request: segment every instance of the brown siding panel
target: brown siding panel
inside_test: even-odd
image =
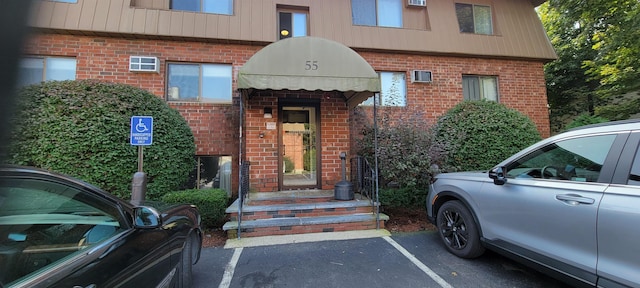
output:
[[[33,20],[34,26],[84,31],[132,33],[154,36],[178,36],[251,42],[271,42],[277,39],[277,29],[276,7],[308,7],[310,35],[334,40],[356,49],[386,50],[416,52],[425,54],[466,55],[542,59],[555,59],[556,56],[530,0],[478,0],[473,3],[491,5],[494,15],[494,25],[495,35],[477,35],[459,32],[453,0],[428,1],[426,8],[404,7],[403,28],[357,26],[352,24],[350,0],[315,1],[305,0],[235,0],[234,15],[222,15],[168,10],[169,0],[136,0],[133,7],[129,7],[130,0],[79,0],[79,4],[55,3],[45,1],[39,4],[38,15]],[[82,5],[80,16],[72,9],[74,5]]]
[[[69,29],[74,29],[78,27],[81,15],[82,7],[81,5],[69,5],[65,20],[64,28]]]

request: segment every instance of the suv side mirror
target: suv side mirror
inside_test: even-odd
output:
[[[503,185],[507,182],[506,173],[507,169],[503,166],[501,167],[496,167],[490,170],[488,174],[491,179],[493,179],[495,185]]]

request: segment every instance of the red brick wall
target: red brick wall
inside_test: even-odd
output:
[[[392,53],[362,52],[361,54],[376,71],[405,71],[407,76],[407,107],[393,109],[398,113],[418,112],[425,115],[425,121],[432,121],[462,100],[462,74],[498,75],[500,102],[522,112],[533,120],[544,137],[549,136],[548,110],[542,62],[399,54]],[[237,71],[252,55],[262,47],[249,45],[134,39],[48,34],[42,34],[33,37],[26,46],[25,55],[60,56],[76,57],[77,61],[77,79],[97,79],[128,84],[148,90],[159,97],[165,98],[166,81],[166,62],[224,63],[233,65],[233,88],[236,89]],[[273,119],[277,119],[278,98],[297,97],[320,100],[321,125],[322,189],[331,189],[341,177],[339,152],[350,151],[350,139],[356,139],[361,127],[366,120],[351,117],[341,94],[336,92],[286,93],[275,94],[265,90],[257,97],[249,98],[246,113],[246,159],[251,161],[251,188],[260,191],[276,191],[278,186],[277,176],[278,162],[277,131],[266,131],[262,108],[268,106],[273,108]],[[239,93],[234,93],[234,104],[170,103],[172,107],[178,109],[191,126],[196,142],[198,155],[233,155],[233,191],[237,191],[239,143]],[[129,55],[155,56],[160,59],[160,73],[136,73],[128,71]],[[433,83],[410,83],[410,70],[429,70],[433,72]],[[264,138],[258,135],[265,131]]]
[[[499,101],[507,106],[518,110],[532,119],[543,137],[548,137],[550,133],[543,63],[530,61],[487,59],[437,56],[426,56],[395,54],[387,54],[368,52],[360,53],[371,66],[377,71],[406,72],[407,86],[407,98],[406,107],[402,109],[394,109],[400,113],[406,114],[415,110],[426,116],[428,121],[432,121],[463,100],[462,79],[462,74],[494,76],[498,76]],[[428,70],[432,72],[433,83],[411,83],[411,70]]]

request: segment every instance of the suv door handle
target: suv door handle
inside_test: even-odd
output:
[[[573,194],[563,194],[561,195],[556,195],[556,199],[567,203],[568,204],[572,205],[585,204],[593,204],[595,203],[595,199],[579,196],[581,195]]]

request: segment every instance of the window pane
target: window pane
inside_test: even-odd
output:
[[[232,85],[232,69],[231,65],[215,64],[202,65],[203,74],[202,79],[202,94],[203,101],[226,102],[232,102],[232,97],[231,93]]]
[[[46,58],[46,67],[45,80],[56,80],[60,81],[65,80],[75,80],[76,68],[76,60],[71,58]]]
[[[376,26],[376,5],[375,0],[351,0],[352,8],[352,12],[353,24],[355,25]]]
[[[472,5],[468,4],[464,4],[456,3],[455,5],[456,11],[456,15],[458,20],[460,32],[473,33],[475,32],[474,27],[473,9]]]
[[[464,100],[479,100],[481,99],[479,79],[475,76],[464,76],[462,77],[463,83],[463,90]]]
[[[293,13],[293,37],[300,37],[307,36],[307,14],[305,13]]]
[[[402,28],[402,9],[403,1],[393,0],[378,0],[378,25],[386,27],[395,27]]]
[[[204,6],[202,12],[204,12],[218,14],[232,15],[233,13],[233,0],[203,0]]]
[[[405,74],[396,72],[380,72],[382,106],[406,106],[406,95]]]
[[[52,0],[55,2],[59,2],[72,3],[77,3],[77,0]]]
[[[118,210],[84,190],[59,183],[32,179],[3,179],[0,188],[0,240],[3,250],[0,256],[0,265],[2,273],[2,282],[8,285],[49,269],[54,265],[68,261],[71,256],[89,252],[91,247],[124,230],[121,226],[124,222]]]
[[[640,149],[636,150],[636,155],[632,166],[627,184],[630,185],[640,186]]]
[[[497,79],[494,77],[481,77],[479,82],[480,82],[481,89],[482,93],[482,99],[484,99],[492,101],[498,101],[497,83]]]
[[[38,83],[44,80],[43,79],[44,59],[40,58],[25,58],[20,61],[19,76],[19,85],[24,86]]]
[[[601,168],[608,153],[617,135],[600,135],[566,140],[551,144],[539,149],[508,165],[508,177],[513,178],[540,178],[586,182],[597,182]]]
[[[489,6],[479,6],[475,5],[473,9],[474,13],[475,33],[482,34],[489,34],[487,35],[493,34],[492,29],[492,23],[491,10]]]
[[[189,11],[200,12],[200,0],[172,0],[171,3],[171,9],[178,10]]]
[[[199,65],[185,64],[169,64],[168,69],[168,88],[169,100],[187,99],[194,100],[198,98],[199,94]]]
[[[292,37],[293,28],[292,17],[291,13],[287,12],[279,12],[279,40]]]

